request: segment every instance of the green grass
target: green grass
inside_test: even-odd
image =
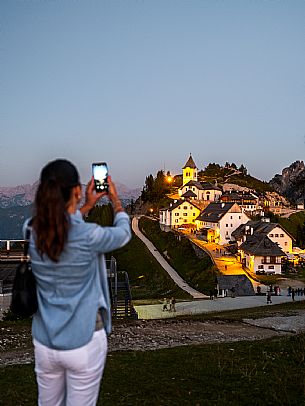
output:
[[[137,237],[133,234],[131,241],[124,247],[119,250],[115,251],[114,255],[117,261],[119,271],[127,271],[130,280],[132,296],[134,300],[141,299],[160,299],[166,295],[170,295],[178,298],[191,299],[191,297],[177,286],[148,250],[144,243]]]
[[[142,352],[129,352],[111,353],[108,358],[98,405],[108,406],[119,405],[150,405],[247,405],[304,405],[304,383],[305,335],[301,334],[291,337],[260,341],[190,346]],[[0,369],[1,390],[0,397],[0,404],[8,406],[35,405],[37,392],[32,364],[23,366],[12,366]]]
[[[305,222],[305,212],[303,211],[293,214],[288,218],[278,217],[278,221],[288,233],[289,233],[296,239],[297,239],[298,233],[298,227],[302,227]]]
[[[303,266],[297,266],[296,269],[297,269],[297,273],[293,273],[289,272],[283,274],[284,277],[287,277],[293,280],[295,280],[300,281],[305,283],[305,267]]]
[[[198,258],[189,240],[184,237],[180,238],[171,232],[165,232],[161,231],[158,223],[147,218],[142,217],[139,222],[139,225],[141,229],[161,253],[167,252],[167,260],[170,264],[189,285],[198,290],[208,294],[210,289],[215,288],[215,279],[218,271],[207,254],[200,258]]]
[[[281,282],[280,281],[284,279],[284,275],[258,275],[253,273],[247,272],[251,277],[252,278],[258,282],[265,285],[277,285]]]

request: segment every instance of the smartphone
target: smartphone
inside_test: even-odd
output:
[[[108,173],[108,168],[106,163],[104,162],[101,162],[97,163],[93,163],[92,166],[92,173],[94,178],[95,188],[96,192],[108,192],[109,185],[107,181]]]

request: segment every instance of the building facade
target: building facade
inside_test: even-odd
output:
[[[272,242],[276,243],[280,247],[283,252],[287,254],[292,253],[293,242],[293,238],[280,224],[276,223],[272,223],[268,221],[263,221],[250,221],[242,225],[235,230],[232,234],[233,237],[236,241],[239,247],[243,243],[244,237],[255,234],[259,234],[266,235]]]
[[[176,229],[181,227],[185,227],[196,228],[195,220],[200,215],[200,209],[193,202],[185,200],[177,200],[170,204],[169,208],[161,209],[159,213],[160,218],[159,219],[160,228],[164,230],[171,229]]]
[[[201,232],[204,238],[209,242],[214,242],[223,245],[231,241],[231,237],[234,230],[235,230],[242,224],[250,220],[248,216],[243,211],[237,203],[214,203],[209,204],[196,219],[197,230]]]

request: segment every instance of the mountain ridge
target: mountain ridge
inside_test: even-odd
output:
[[[37,181],[32,184],[25,184],[9,187],[0,187],[0,208],[7,208],[19,206],[26,206],[31,205],[34,201],[36,192],[39,182]],[[121,199],[126,200],[137,199],[141,192],[141,188],[131,188],[121,183],[116,183],[117,190],[119,195]],[[86,185],[82,185],[83,191],[85,191]]]

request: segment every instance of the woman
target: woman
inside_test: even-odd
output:
[[[46,165],[42,171],[35,201],[35,214],[32,224],[32,233],[30,243],[30,252],[33,271],[37,280],[38,312],[33,316],[32,331],[35,354],[35,369],[38,386],[39,405],[57,406],[62,405],[84,406],[95,405],[99,394],[99,387],[105,363],[107,350],[107,336],[111,330],[111,318],[108,287],[104,254],[125,245],[131,238],[129,218],[123,209],[114,185],[109,177],[109,187],[108,198],[112,202],[114,213],[114,223],[112,227],[102,227],[95,224],[84,222],[82,216],[88,212],[105,193],[95,193],[93,178],[87,186],[85,204],[77,211],[77,207],[82,197],[79,175],[73,164],[65,160],[56,160]]]

